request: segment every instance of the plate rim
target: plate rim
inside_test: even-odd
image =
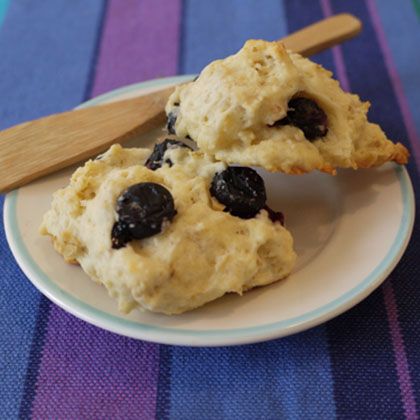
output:
[[[130,320],[102,311],[79,299],[60,288],[34,261],[22,239],[17,219],[16,208],[19,189],[8,193],[5,198],[3,215],[6,237],[13,254],[21,269],[35,287],[48,298],[60,307],[75,316],[98,327],[122,335],[163,344],[195,346],[222,346],[254,343],[287,336],[319,325],[343,313],[364,299],[382,283],[396,266],[408,245],[413,228],[415,215],[415,204],[413,187],[406,168],[402,166],[395,166],[396,175],[400,185],[403,207],[402,215],[397,233],[389,249],[382,260],[371,271],[367,276],[354,287],[337,298],[315,309],[295,317],[272,323],[249,327],[204,330],[190,329],[152,325]],[[151,80],[133,84],[108,92],[83,103],[78,107],[87,107],[132,91],[178,83],[191,79],[194,76],[186,75]]]

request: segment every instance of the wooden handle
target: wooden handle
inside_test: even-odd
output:
[[[63,168],[95,155],[107,149],[111,144],[124,141],[160,125],[165,120],[164,107],[173,87],[136,98],[71,111],[42,118],[15,126],[0,132],[0,193],[23,185],[42,176]],[[281,39],[287,48],[305,55],[313,54],[351,38],[361,31],[361,21],[350,15],[344,14],[328,18]]]
[[[362,28],[361,21],[353,15],[347,14],[340,14],[325,19],[302,29],[292,34],[285,37],[281,41],[289,49],[305,56],[313,55],[326,49],[350,39],[354,37],[360,33]]]
[[[143,96],[101,105],[66,112],[49,116],[15,126],[0,132],[0,193],[23,185],[40,177],[94,156],[100,153],[116,142],[121,142],[152,129],[164,123],[165,119],[164,107],[173,88],[169,88]]]

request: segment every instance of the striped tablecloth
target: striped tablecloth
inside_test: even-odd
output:
[[[18,268],[7,246],[2,225],[0,233],[0,418],[73,419],[107,418],[242,419],[310,419],[349,418],[384,419],[415,418],[420,401],[420,236],[417,223],[412,241],[401,262],[381,288],[352,310],[320,327],[291,337],[261,344],[231,348],[190,348],[163,346],[129,339],[101,330],[71,316],[40,295]],[[416,190],[420,187],[420,0],[111,0],[0,0],[0,128],[50,113],[67,110],[91,97],[126,84],[181,73],[196,73],[211,60],[236,51],[247,38],[275,39],[332,13],[352,12],[364,22],[363,34],[356,39],[314,58],[335,73],[345,88],[356,92],[372,102],[371,118],[381,124],[391,138],[399,139],[411,149],[412,157],[408,168]]]

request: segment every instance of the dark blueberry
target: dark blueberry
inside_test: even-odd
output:
[[[152,236],[161,232],[163,224],[172,220],[176,214],[174,203],[171,193],[167,189],[161,185],[155,183],[147,182],[133,185],[126,190],[118,197],[116,210],[118,215],[118,223],[122,224],[121,231],[128,233],[131,239],[140,239]],[[119,227],[114,229],[118,231]]]
[[[268,215],[271,221],[274,223],[278,222],[279,223],[284,226],[284,220],[285,220],[284,216],[282,212],[276,212],[266,205],[264,208],[268,213]]]
[[[155,170],[159,168],[165,163],[169,164],[171,167],[173,163],[168,159],[164,160],[164,155],[167,150],[179,147],[183,147],[191,149],[189,146],[182,142],[169,139],[167,139],[162,142],[155,145],[153,151],[147,160],[145,164],[146,167],[152,170]]]
[[[301,129],[308,140],[313,140],[320,137],[324,137],[328,133],[327,123],[328,121],[327,116],[324,111],[320,108],[316,102],[307,98],[301,97],[297,98],[291,99],[288,104],[289,109],[286,117],[278,121],[274,124],[275,126],[291,124]]]
[[[119,249],[123,247],[131,240],[131,236],[127,228],[127,225],[123,222],[115,222],[112,229],[111,236],[112,248],[117,249]]]
[[[175,128],[176,122],[178,115],[178,106],[177,106],[171,111],[170,111],[167,117],[167,130],[169,134],[171,134],[176,135],[176,131]]]
[[[221,203],[225,205],[225,210],[231,214],[245,219],[252,218],[264,207],[266,200],[266,194],[264,182],[255,170],[247,167],[229,167],[222,172],[216,174],[213,179],[210,188],[210,194],[214,197]]]

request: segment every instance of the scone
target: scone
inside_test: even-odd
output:
[[[330,72],[306,58],[286,50],[281,43],[250,39],[237,54],[211,63],[203,70],[196,81],[179,86],[171,96],[166,107],[168,118],[168,129],[179,137],[191,137],[200,149],[221,161],[262,167],[270,171],[279,171],[292,174],[305,173],[316,169],[335,174],[335,168],[366,168],[392,161],[402,164],[407,163],[408,151],[402,144],[391,142],[377,124],[370,123],[367,118],[369,103],[361,102],[358,96],[343,91]]]
[[[266,207],[266,194],[262,178],[251,168],[230,167],[199,152],[194,152],[176,141],[166,141],[155,147],[153,154],[147,149],[125,149],[116,144],[95,160],[90,160],[73,174],[69,185],[54,194],[51,208],[44,217],[40,233],[51,236],[56,250],[69,262],[78,263],[93,280],[104,285],[111,296],[117,299],[121,311],[126,313],[137,307],[167,314],[177,314],[196,308],[229,292],[242,293],[251,288],[268,284],[287,276],[291,271],[296,258],[290,233],[283,227],[281,215]]]

